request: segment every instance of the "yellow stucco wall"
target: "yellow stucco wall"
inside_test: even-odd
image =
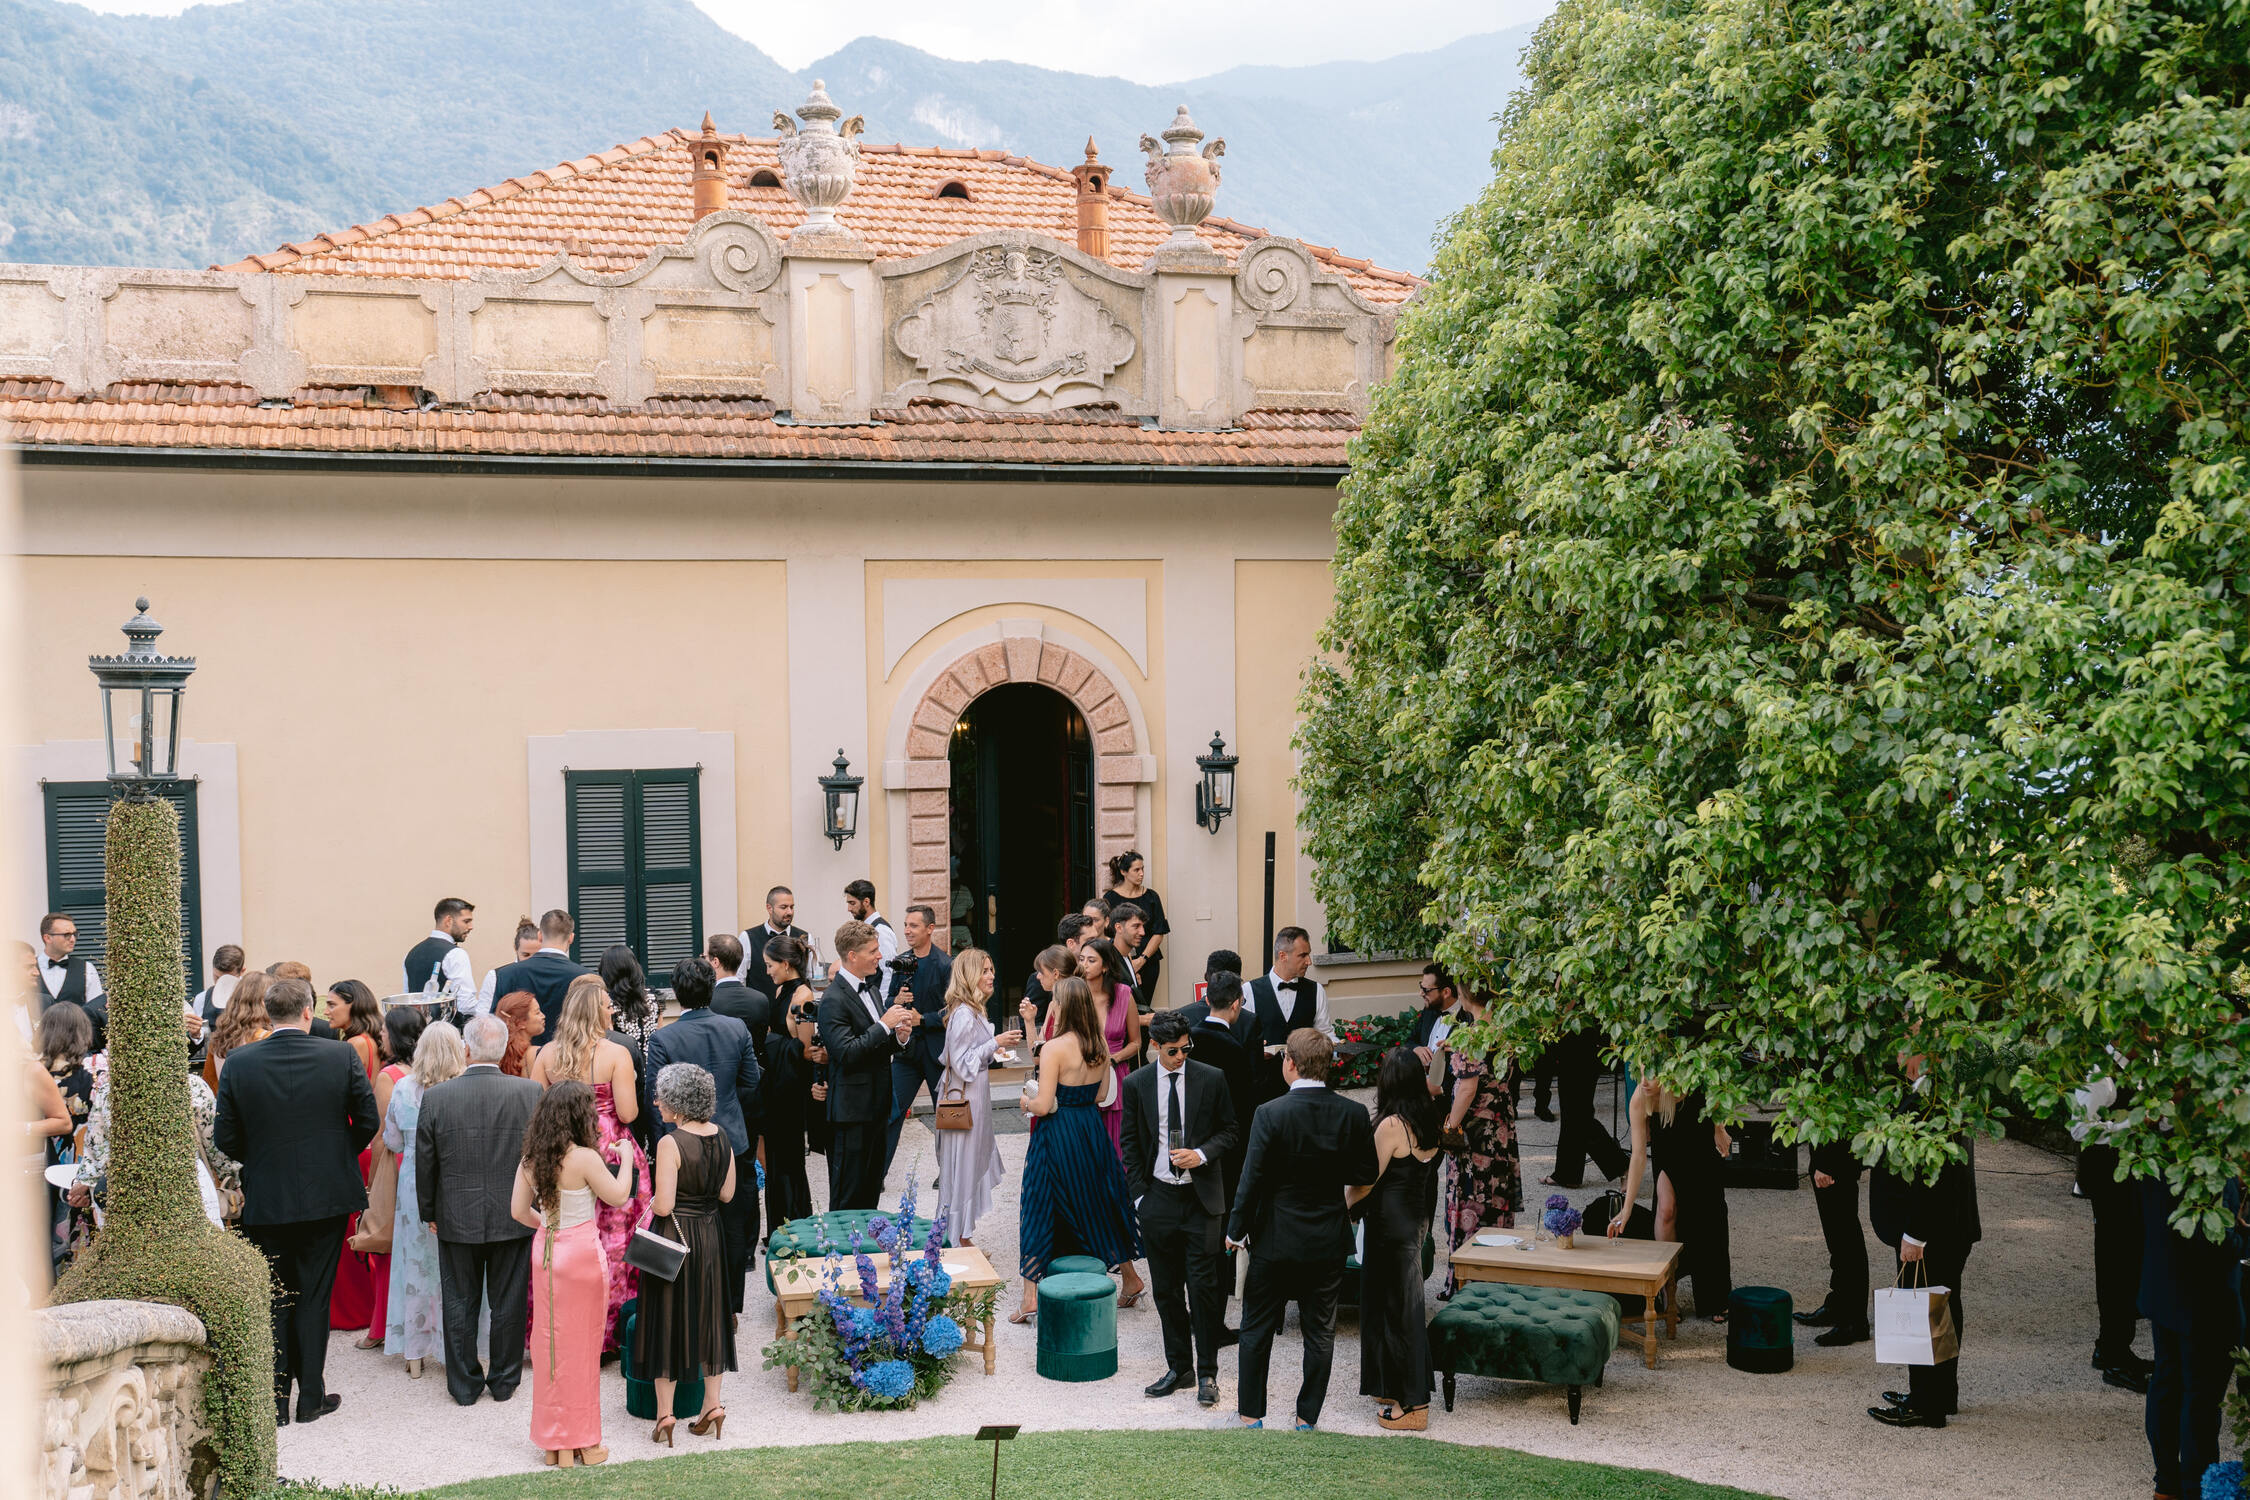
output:
[[[1253,974],[1263,972],[1261,956],[1264,840],[1265,831],[1276,832],[1275,929],[1297,924],[1312,927],[1315,951],[1323,945],[1317,917],[1301,890],[1294,788],[1295,754],[1289,743],[1298,719],[1296,707],[1304,667],[1314,654],[1318,632],[1332,605],[1332,585],[1327,562],[1290,560],[1236,562],[1235,664],[1236,711],[1242,767],[1237,782],[1238,861],[1241,898],[1241,951]]]

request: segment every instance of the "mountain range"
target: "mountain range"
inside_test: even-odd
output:
[[[957,62],[884,40],[860,38],[802,72],[791,72],[684,0],[237,0],[169,17],[103,14],[49,0],[0,0],[0,261],[202,267],[486,186],[673,126],[692,128],[709,109],[723,130],[769,135],[772,111],[800,103],[817,75],[846,112],[866,115],[869,139],[1008,150],[1063,167],[1080,160],[1089,134],[1137,188],[1136,139],[1161,130],[1183,102],[1206,131],[1229,142],[1217,214],[1411,271],[1424,269],[1441,223],[1482,188],[1528,26],[1466,38],[1438,50],[1364,63],[1241,67],[1160,87],[1004,62]]]

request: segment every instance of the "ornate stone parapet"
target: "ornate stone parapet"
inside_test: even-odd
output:
[[[103,1300],[37,1310],[34,1325],[46,1373],[37,1500],[201,1500],[210,1493],[214,1476],[203,1413],[203,1379],[212,1362],[201,1320],[177,1306],[130,1301]]]

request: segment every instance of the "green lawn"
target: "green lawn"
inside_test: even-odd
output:
[[[1504,1449],[1475,1448],[1410,1436],[1375,1438],[1320,1434],[1161,1431],[1031,1434],[1003,1446],[999,1491],[1004,1500],[1467,1500],[1716,1500],[1751,1493],[1644,1471],[1538,1457]],[[949,1439],[729,1451],[468,1482],[428,1492],[425,1500],[512,1500],[518,1497],[599,1497],[603,1500],[676,1500],[695,1495],[785,1497],[789,1500],[972,1500],[989,1492],[992,1445]]]

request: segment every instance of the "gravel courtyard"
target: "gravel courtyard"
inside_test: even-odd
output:
[[[1968,1263],[1961,1415],[1945,1432],[1884,1430],[1864,1414],[1880,1390],[1901,1385],[1903,1370],[1874,1365],[1871,1345],[1820,1350],[1800,1330],[1796,1369],[1778,1377],[1740,1374],[1724,1364],[1724,1330],[1695,1319],[1647,1370],[1633,1344],[1613,1356],[1603,1388],[1587,1390],[1581,1426],[1569,1426],[1560,1389],[1462,1378],[1455,1412],[1434,1405],[1427,1438],[1654,1469],[1796,1500],[1874,1500],[1941,1492],[2046,1500],[2061,1488],[2096,1497],[2145,1493],[2150,1473],[2139,1397],[2105,1386],[2088,1364],[2094,1322],[2090,1210],[2072,1195],[2069,1160],[2014,1142],[1986,1142],[1978,1150],[1985,1239]],[[1057,1385],[1033,1374],[1036,1326],[999,1325],[999,1373],[988,1379],[971,1355],[948,1390],[914,1412],[816,1415],[808,1393],[788,1394],[781,1372],[757,1368],[774,1316],[762,1275],[755,1274],[740,1336],[743,1370],[726,1378],[727,1448],[971,1433],[984,1422],[1019,1423],[1033,1431],[1231,1424],[1236,1355],[1223,1352],[1218,1415],[1198,1409],[1190,1392],[1150,1401],[1140,1389],[1163,1370],[1157,1316],[1149,1300],[1120,1314],[1121,1371],[1108,1382]],[[331,1337],[328,1386],[345,1398],[336,1417],[280,1433],[281,1472],[293,1478],[417,1488],[539,1468],[541,1456],[528,1440],[530,1381],[508,1405],[453,1406],[434,1361],[424,1380],[408,1380],[399,1361],[352,1349],[350,1333]],[[1805,1307],[1825,1292],[1825,1258],[1808,1182],[1796,1192],[1738,1190],[1729,1194],[1735,1282],[1783,1286]],[[1357,1329],[1348,1310],[1341,1323],[1324,1429],[1378,1435],[1371,1404],[1359,1398]],[[1001,1270],[1015,1267],[1016,1181],[1028,1137],[999,1137],[1009,1177],[975,1239]],[[606,1436],[614,1461],[665,1455],[625,1413],[623,1384],[613,1365],[605,1373]],[[910,1170],[927,1186],[934,1161],[931,1132],[910,1121],[883,1201],[892,1206]],[[1272,1392],[1277,1412],[1293,1400],[1300,1349],[1293,1324],[1276,1346]],[[1549,1170],[1556,1128],[1528,1116],[1521,1146],[1528,1181]],[[1890,1255],[1869,1237],[1879,1281]],[[706,1448],[680,1427],[680,1452]],[[824,1192],[823,1162],[812,1161],[816,1198]]]

